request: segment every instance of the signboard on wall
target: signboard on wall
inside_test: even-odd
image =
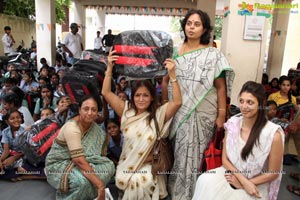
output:
[[[263,30],[264,32],[265,19],[267,19],[263,16],[245,16],[244,36],[243,39],[246,40],[258,40],[256,41],[262,40]]]

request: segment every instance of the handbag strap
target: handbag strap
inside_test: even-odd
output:
[[[157,138],[156,140],[159,140],[160,138],[161,133],[159,127],[158,122],[156,116],[154,116],[154,122],[156,130]]]

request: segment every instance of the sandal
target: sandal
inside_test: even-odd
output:
[[[10,179],[12,182],[16,182],[24,180],[23,179],[19,177],[15,178],[12,178]]]
[[[290,175],[290,177],[298,181],[300,180],[300,174],[299,173],[295,173],[291,172]]]
[[[288,185],[287,187],[288,191],[289,191],[296,195],[300,197],[300,187],[299,187],[292,185]]]

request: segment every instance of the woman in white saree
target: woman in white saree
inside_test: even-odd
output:
[[[144,80],[138,81],[135,88],[132,91],[132,103],[125,102],[111,91],[111,82],[113,62],[117,60],[118,56],[114,55],[115,51],[110,51],[108,58],[108,64],[103,85],[102,94],[109,104],[121,118],[121,128],[124,138],[123,148],[117,168],[116,173],[116,186],[122,191],[123,195],[120,199],[128,200],[141,199],[160,199],[165,198],[168,194],[166,188],[166,175],[161,175],[153,176],[151,172],[151,161],[152,155],[150,153],[156,139],[156,130],[153,118],[156,117],[163,138],[168,137],[168,128],[172,118],[181,105],[181,94],[178,83],[176,79],[175,68],[175,62],[171,59],[166,59],[164,63],[169,75],[173,93],[173,100],[159,107],[156,98],[156,90],[150,81]]]
[[[209,171],[199,176],[196,186],[193,200],[198,200],[202,199],[209,200],[225,200],[229,199],[234,200],[248,200],[253,199],[276,200],[279,189],[281,178],[282,163],[284,144],[284,136],[282,128],[266,119],[264,105],[265,95],[263,85],[249,81],[243,85],[239,98],[241,114],[231,117],[224,125],[226,132],[223,145],[222,160],[223,166]]]

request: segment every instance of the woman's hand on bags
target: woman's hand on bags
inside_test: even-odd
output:
[[[117,52],[111,48],[109,54],[107,58],[108,58],[108,63],[107,67],[113,68],[115,62],[118,58],[120,56],[116,55],[113,54]]]
[[[165,60],[164,63],[165,67],[168,71],[169,76],[171,80],[176,79],[175,68],[175,61],[170,58],[169,58]]]
[[[243,187],[248,194],[257,198],[261,198],[260,193],[259,195],[259,191],[254,183],[253,183],[249,180],[247,179],[242,183]]]

